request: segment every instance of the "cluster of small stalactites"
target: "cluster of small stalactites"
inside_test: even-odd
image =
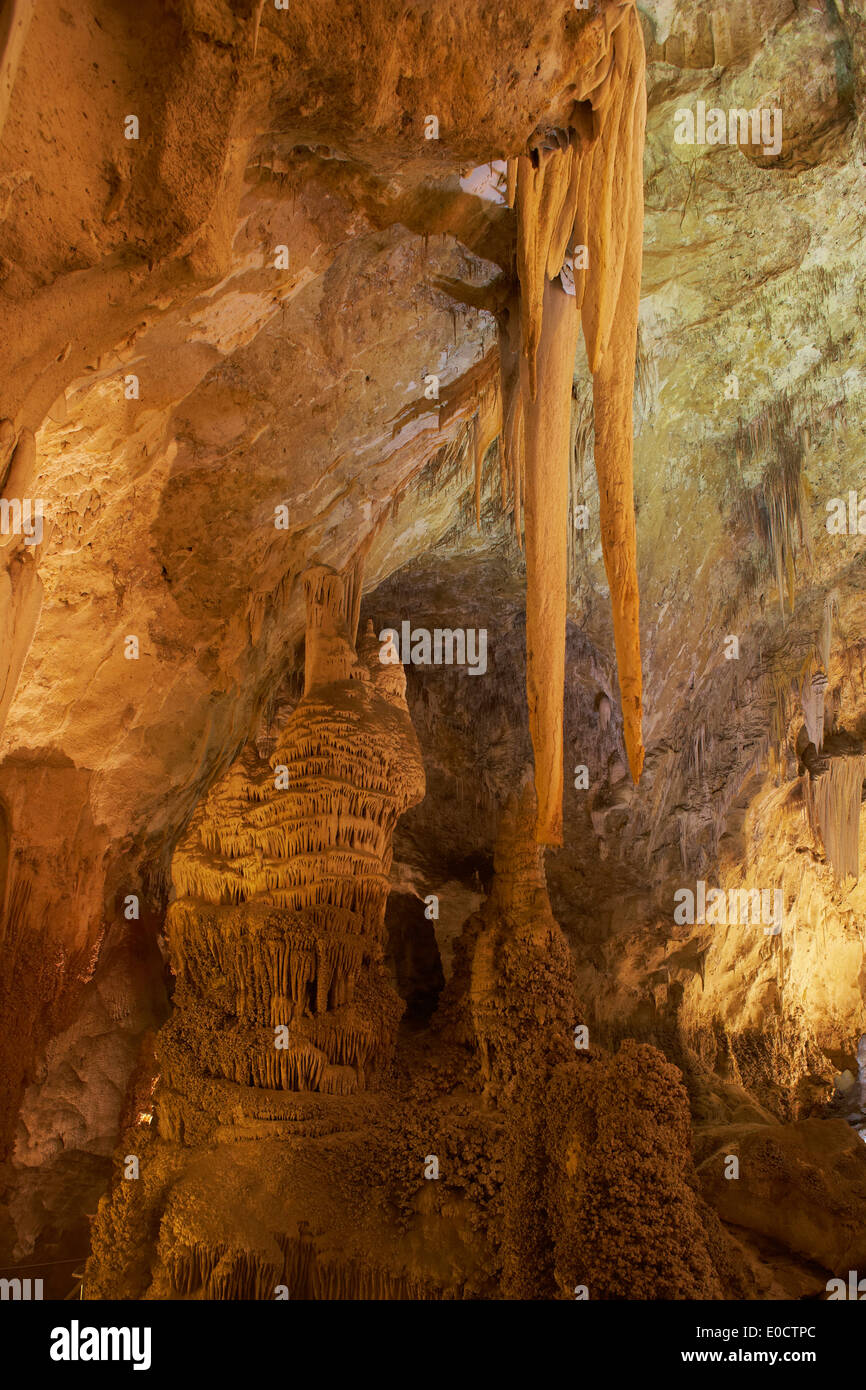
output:
[[[364,939],[339,930],[322,934],[304,916],[289,917],[276,911],[263,918],[224,909],[203,910],[185,901],[172,906],[169,921],[170,940],[177,977],[201,997],[217,997],[239,1021],[264,1026],[291,1022],[294,1018],[335,1009],[350,1002],[370,949]]]
[[[343,685],[304,699],[290,718],[269,764],[252,765],[246,753],[198,810],[171,864],[175,894],[214,903],[237,903],[256,899],[301,909],[307,891],[311,905],[322,903],[321,885],[334,890],[337,905],[374,903],[376,917],[390,866],[391,840],[398,817],[423,796],[424,780],[420,754],[404,700],[400,709],[379,698],[375,684],[345,681]],[[356,893],[351,885],[369,879],[375,891]],[[339,879],[347,880],[347,889],[339,888]]]
[[[430,1292],[421,1282],[401,1273],[396,1273],[352,1259],[337,1262],[320,1256],[311,1237],[305,1233],[295,1237],[279,1234],[274,1239],[274,1251],[254,1253],[240,1248],[233,1249],[223,1242],[213,1244],[196,1240],[176,1241],[163,1251],[162,1258],[176,1295],[187,1298],[196,1294],[205,1299],[232,1300],[273,1300],[282,1287],[293,1300],[393,1300],[426,1298]]]
[[[176,1085],[185,1069],[195,1075],[269,1091],[317,1091],[329,1094],[346,1094],[367,1086],[390,1061],[401,1008],[400,999],[377,978],[375,987],[360,981],[354,1000],[320,1013],[285,1010],[287,1021],[270,1027],[227,1020],[223,1008],[181,997],[167,1044],[178,1060],[168,1069]]]
[[[806,799],[807,813],[813,833],[822,844],[837,881],[843,884],[850,878],[859,879],[859,843],[862,794],[866,770],[866,755],[856,753],[831,757],[828,769],[815,778],[806,777]]]

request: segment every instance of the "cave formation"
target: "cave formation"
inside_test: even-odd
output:
[[[0,11],[0,293],[9,330],[0,344],[0,1239],[3,1274],[38,1272],[51,1299],[110,1300],[819,1300],[866,1263],[866,955],[866,655],[863,539],[824,522],[862,482],[860,377],[866,233],[860,159],[866,104],[866,19],[859,4],[810,8],[784,0],[419,4],[249,0],[83,0],[65,9],[7,0]],[[769,103],[781,113],[781,146],[679,143],[680,113],[702,102],[730,112]],[[678,893],[780,903],[782,927],[674,915]],[[395,658],[386,634],[407,630],[442,644],[405,644]]]

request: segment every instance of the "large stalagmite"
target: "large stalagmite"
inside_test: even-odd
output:
[[[424,794],[424,778],[400,665],[384,662],[370,627],[353,650],[353,609],[342,576],[321,565],[306,574],[307,626],[305,691],[266,762],[251,746],[200,805],[175,856],[168,930],[177,981],[173,1014],[156,1039],[152,1067],[143,1066],[138,1122],[122,1137],[115,1188],[98,1206],[82,1297],[269,1299],[283,1291],[292,1298],[569,1297],[578,1278],[615,1297],[627,1291],[647,1233],[660,1234],[670,1251],[659,1268],[658,1291],[702,1294],[714,1288],[705,1232],[687,1182],[688,1148],[680,1136],[662,1175],[662,1205],[608,1229],[591,1211],[589,1223],[574,1194],[596,1182],[584,1138],[634,1099],[619,1095],[616,1068],[600,1055],[581,1063],[572,1045],[575,1009],[571,953],[549,905],[532,783],[507,805],[499,827],[493,888],[483,910],[467,921],[456,952],[456,969],[429,1038],[428,1055],[410,1070],[391,1063],[401,1008],[381,965],[392,834],[398,815]],[[650,1109],[685,1125],[673,1072],[657,1082]],[[626,1186],[645,1161],[613,1142],[605,1147]],[[422,1166],[442,1158],[441,1183],[426,1184]],[[640,1064],[658,1067],[660,1058],[648,1047]]]
[[[509,193],[517,208],[522,358],[520,374],[510,373],[512,395],[519,390],[520,405],[510,402],[506,411],[504,464],[511,477],[518,521],[524,457],[527,576],[527,686],[538,801],[537,837],[541,843],[561,844],[563,759],[562,726],[567,570],[567,527],[571,386],[580,312],[594,384],[595,456],[599,486],[602,547],[610,590],[627,754],[634,781],[639,779],[644,757],[641,728],[642,693],[634,507],[632,403],[643,233],[643,150],[646,110],[644,46],[636,10],[628,4],[613,18],[605,12],[607,49],[578,91],[568,129],[537,134],[528,153],[509,162]],[[567,291],[560,276],[565,262],[573,266],[574,296]]]
[[[322,1126],[324,1098],[338,1104],[373,1088],[390,1062],[402,1005],[383,968],[384,917],[395,820],[425,793],[420,752],[406,706],[404,668],[383,662],[372,629],[353,644],[354,606],[343,577],[324,565],[306,573],[306,691],[283,729],[269,762],[249,747],[200,805],[171,866],[177,896],[168,913],[168,934],[177,982],[172,1016],[156,1040],[152,1132],[128,1140],[146,1151],[140,1190],[121,1183],[100,1210],[86,1283],[89,1297],[151,1287],[163,1296],[270,1297],[281,1281],[291,1285],[293,1297],[401,1297],[425,1292],[345,1249],[342,1216],[320,1217],[330,1200],[317,1171],[318,1157],[284,1141],[348,1128],[350,1150],[356,1123],[340,1109]],[[211,1137],[232,1139],[229,1148],[251,1162],[251,1174],[201,1177],[194,1148]],[[305,1231],[317,1212],[339,1254],[317,1257]],[[159,1242],[141,1247],[137,1233],[143,1220],[159,1227]],[[278,1141],[272,1161],[242,1140]],[[249,1195],[263,1166],[278,1186]],[[245,1201],[239,1204],[231,1182],[245,1183]],[[279,1164],[297,1160],[298,1167],[286,1175]],[[248,1211],[259,1200],[265,1214]]]
[[[712,1260],[713,1223],[693,1193],[686,1098],[677,1074],[652,1047],[627,1044],[616,1058],[595,1046],[578,1053],[573,1036],[578,1011],[569,948],[549,904],[533,787],[527,783],[500,816],[492,890],[482,909],[468,919],[456,947],[454,971],[421,1052],[405,1051],[375,1092],[327,1084],[314,1093],[304,1077],[275,1076],[269,1085],[226,1080],[221,1037],[196,1038],[195,996],[208,987],[218,1007],[283,1017],[296,974],[272,948],[278,923],[291,927],[289,909],[267,909],[272,935],[264,944],[254,901],[225,907],[223,947],[216,970],[204,963],[215,933],[200,942],[193,970],[173,927],[179,974],[176,1027],[164,1028],[155,1052],[161,1071],[152,1106],[122,1138],[115,1189],[99,1204],[82,1296],[214,1299],[572,1298],[579,1282],[595,1297],[645,1296],[639,1271],[652,1268],[652,1297],[708,1297],[719,1290]],[[223,786],[222,816],[240,823],[244,804],[259,804],[251,758]],[[332,673],[343,647],[325,634],[317,649]],[[194,910],[212,925],[213,915],[200,900]],[[244,999],[233,957],[244,964]],[[364,881],[360,865],[344,880]],[[129,1157],[141,1165],[131,1181]]]
[[[406,708],[404,668],[381,663],[376,639],[367,633],[356,656],[349,635],[344,580],[323,565],[306,574],[307,632],[305,695],[286,725],[268,765],[250,755],[201,805],[173,862],[173,878],[178,895],[168,914],[169,937],[178,977],[177,1010],[168,1030],[196,1052],[203,1072],[245,1085],[284,1089],[346,1092],[362,1085],[390,1055],[400,1009],[381,964],[392,834],[399,814],[423,796],[424,782],[418,746]],[[276,1046],[275,1029],[285,1030]]]
[[[641,1269],[651,1265],[653,1285],[641,1297],[714,1297],[720,1290],[711,1255],[712,1227],[691,1189],[687,1099],[676,1072],[653,1047],[627,1043],[615,1057],[581,1039],[583,1014],[575,998],[573,967],[565,938],[551,911],[542,850],[535,838],[537,815],[533,786],[525,785],[507,803],[499,821],[492,890],[481,910],[466,922],[455,952],[455,969],[445,993],[438,1023],[444,1033],[476,1056],[483,1096],[505,1122],[502,1242],[502,1288],[506,1297],[530,1299],[549,1295],[572,1299],[581,1284],[592,1298],[635,1296],[641,1286]]]

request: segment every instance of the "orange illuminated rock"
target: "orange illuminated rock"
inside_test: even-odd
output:
[[[169,1026],[194,1053],[200,1070],[250,1087],[344,1092],[365,1085],[370,1075],[389,1059],[401,1006],[383,972],[382,954],[392,835],[399,814],[423,797],[424,779],[417,741],[406,709],[404,668],[379,661],[379,645],[370,631],[362,638],[358,657],[348,636],[344,579],[322,565],[305,575],[307,611],[306,689],[267,764],[249,750],[200,806],[173,861],[173,879],[178,896],[168,915],[169,938],[179,982],[175,1017]]]
[[[506,415],[504,452],[518,517],[521,446],[513,437],[522,427],[526,465],[525,512],[527,547],[527,688],[536,770],[539,842],[556,845],[562,841],[562,725],[567,575],[567,528],[571,391],[579,309],[594,383],[595,457],[599,484],[602,545],[611,598],[626,747],[633,779],[637,782],[643,766],[642,690],[634,503],[632,402],[643,236],[643,151],[646,108],[644,47],[634,6],[625,6],[614,26],[606,25],[607,46],[595,86],[588,79],[567,130],[544,132],[533,139],[531,152],[509,162],[509,195],[518,210],[518,266],[523,363],[520,407],[512,400]],[[578,249],[571,295],[559,279],[564,261]]]

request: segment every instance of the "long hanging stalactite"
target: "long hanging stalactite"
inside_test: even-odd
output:
[[[508,162],[508,198],[517,211],[520,342],[503,342],[503,467],[511,488],[515,523],[519,531],[522,499],[526,539],[527,587],[527,692],[538,804],[537,839],[553,846],[562,842],[563,708],[568,560],[568,489],[573,367],[580,321],[593,377],[596,467],[599,487],[602,548],[610,591],[627,755],[635,782],[643,768],[642,691],[634,502],[632,406],[642,254],[643,208],[643,152],[646,110],[644,45],[636,9],[628,4],[611,23],[603,75],[596,64],[576,100],[567,130],[546,132],[531,142],[530,152]],[[573,267],[573,295],[560,278],[565,263]]]

